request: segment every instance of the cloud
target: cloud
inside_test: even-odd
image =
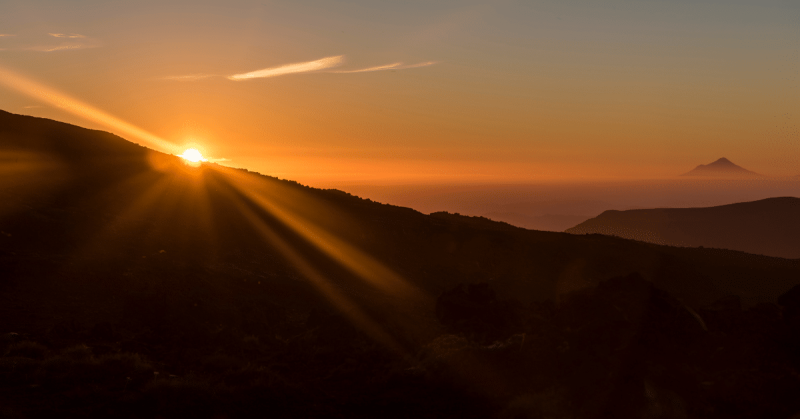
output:
[[[415,68],[428,66],[438,63],[433,61],[432,61],[408,65],[404,65],[400,62],[378,66],[361,69],[353,70],[333,71],[334,73],[338,73],[342,74],[347,73],[352,73],[371,72],[376,71],[397,70]]]
[[[48,33],[50,36],[58,38],[86,38],[86,36],[78,34],[70,34],[52,33]]]
[[[297,73],[311,72],[326,69],[340,65],[344,60],[344,55],[327,57],[312,61],[282,65],[282,66],[268,68],[245,73],[228,76],[220,76],[235,81],[240,81],[259,78],[265,78]],[[340,74],[351,73],[358,73],[391,70],[398,70],[416,68],[429,66],[439,63],[434,61],[428,61],[414,64],[406,65],[400,62],[353,70],[330,71],[330,73],[336,73]],[[219,76],[221,75],[202,73],[173,76],[167,76],[159,78],[161,80],[182,81],[183,82],[196,81]]]
[[[16,37],[16,35],[14,34],[0,34],[0,37]]]
[[[73,34],[51,33],[47,33],[51,37],[60,38],[57,44],[52,44],[53,40],[21,49],[25,50],[43,52],[50,52],[86,49],[99,47],[101,43],[95,39],[90,38],[84,35],[72,33]]]
[[[27,106],[23,106],[24,109],[30,109],[39,108],[43,108],[43,106],[39,105],[31,105]]]
[[[193,74],[173,76],[169,76],[161,77],[160,80],[183,81],[194,81],[201,80],[218,76],[213,74],[197,73],[199,74]]]
[[[42,52],[49,52],[67,50],[74,50],[81,49],[94,48],[99,45],[85,44],[61,44],[63,45],[42,46],[38,46],[23,48],[25,50],[35,51]]]
[[[246,73],[232,75],[227,77],[229,80],[239,81],[260,78],[274,77],[288,74],[308,72],[320,70],[337,66],[343,62],[343,56],[339,55],[320,59],[313,61],[289,64],[277,67],[273,67]]]
[[[352,70],[334,71],[334,73],[353,73],[368,72],[395,69],[403,64],[399,62],[385,65],[372,67],[361,69],[356,70]]]
[[[438,63],[439,62],[431,61],[427,61],[429,62],[425,62],[414,64],[399,67],[398,69],[407,69],[423,67],[430,66]]]
[[[50,52],[94,48],[102,45],[99,41],[80,34],[74,34],[49,33],[31,37],[18,37],[12,34],[0,34],[0,37],[8,38],[12,44],[1,50],[14,51],[25,51]],[[14,37],[14,41],[10,40]]]

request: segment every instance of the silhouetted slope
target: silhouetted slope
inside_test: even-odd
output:
[[[35,153],[42,157],[46,156],[59,159],[61,163],[76,164],[102,164],[114,162],[120,158],[142,160],[148,149],[104,131],[92,130],[46,119],[27,116],[16,115],[0,110],[0,133],[4,158],[10,156],[15,152],[28,152]]]
[[[723,157],[707,165],[699,165],[694,169],[680,176],[716,177],[717,178],[754,178],[761,177],[761,175],[743,168],[735,164]]]
[[[493,355],[464,355],[450,362],[449,342],[461,342],[483,354],[490,350],[447,333],[468,331],[480,317],[465,326],[450,317],[437,317],[437,297],[463,283],[490,282],[494,299],[513,302],[491,305],[489,312],[504,329],[486,334],[506,339],[509,332],[537,335],[524,352],[523,364],[528,378],[557,363],[569,328],[537,325],[538,311],[526,308],[566,301],[577,291],[589,293],[602,281],[635,273],[668,295],[668,304],[699,309],[729,295],[739,295],[745,306],[771,302],[800,282],[800,262],[725,250],[666,247],[603,236],[530,231],[482,218],[442,213],[427,214],[364,200],[337,190],[320,190],[251,172],[208,164],[194,169],[181,160],[128,143],[112,135],[46,120],[2,113],[0,124],[0,157],[6,161],[0,181],[0,333],[17,332],[32,342],[10,343],[0,356],[0,401],[23,410],[41,408],[40,416],[63,416],[66,409],[103,416],[113,412],[135,412],[134,417],[192,413],[200,417],[245,412],[243,405],[284,417],[375,417],[376,412],[398,412],[398,416],[486,417],[502,409],[522,392],[540,392],[549,378],[531,385],[512,364],[493,373]],[[580,370],[562,380],[558,386],[579,386]],[[184,377],[164,384],[152,371]],[[611,398],[622,401],[631,389],[623,386]],[[89,394],[78,405],[63,394]],[[521,321],[504,321],[519,308]],[[639,321],[626,316],[631,334]],[[792,377],[787,366],[775,377]],[[91,397],[98,387],[107,393]]]
[[[674,246],[707,247],[737,250],[750,253],[789,258],[800,258],[800,198],[782,197],[706,208],[658,209],[617,211],[608,211],[565,231],[574,234],[586,234],[599,233],[647,242]]]

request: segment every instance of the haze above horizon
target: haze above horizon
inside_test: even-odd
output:
[[[0,109],[106,130],[165,152],[161,139],[181,150],[196,148],[211,160],[313,185],[337,182],[390,183],[515,182],[673,177],[724,156],[748,170],[770,176],[800,175],[800,131],[796,122],[800,105],[800,3],[787,1],[735,2],[533,1],[442,1],[379,3],[361,1],[229,2],[124,2],[7,0],[0,5]],[[61,102],[25,93],[6,74],[17,74],[90,106],[155,139],[152,145],[119,131],[102,121],[69,111]]]

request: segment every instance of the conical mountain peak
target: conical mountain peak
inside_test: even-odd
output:
[[[725,157],[723,157],[719,159],[710,164],[713,165],[720,165],[724,164],[726,165],[730,165],[737,166]]]
[[[683,176],[695,176],[712,177],[729,178],[752,177],[760,177],[761,175],[743,168],[735,164],[726,158],[723,157],[711,163],[699,165],[691,171],[682,175]]]

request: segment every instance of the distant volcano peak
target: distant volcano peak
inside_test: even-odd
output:
[[[691,171],[682,175],[683,176],[723,177],[760,177],[761,175],[743,168],[735,164],[726,158],[723,157],[713,162],[705,165],[701,164]]]

